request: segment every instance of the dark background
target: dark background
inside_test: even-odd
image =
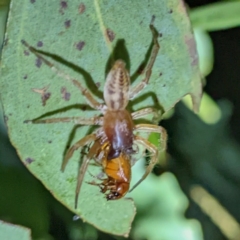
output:
[[[209,33],[213,42],[214,52],[214,64],[212,72],[206,78],[206,85],[203,90],[210,95],[217,103],[226,115],[222,121],[214,126],[208,126],[202,122],[180,103],[176,107],[175,115],[170,119],[161,124],[166,128],[169,134],[169,151],[172,157],[168,170],[174,172],[177,177],[182,189],[189,198],[191,204],[185,216],[192,218],[197,218],[202,224],[205,240],[223,240],[227,239],[215,225],[208,216],[204,214],[198,206],[192,202],[189,194],[189,190],[192,184],[199,184],[212,194],[229,212],[239,223],[240,219],[239,205],[240,199],[240,191],[239,187],[240,179],[240,157],[239,153],[240,129],[240,113],[239,109],[240,103],[240,27],[230,29],[212,32]],[[192,8],[212,3],[220,1],[198,0],[187,0],[186,3]],[[187,134],[191,139],[189,142],[184,140]],[[224,100],[229,100],[231,104],[226,101]],[[239,235],[236,239],[240,239]]]

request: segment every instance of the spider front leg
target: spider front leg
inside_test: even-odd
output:
[[[158,52],[160,47],[157,39],[158,37],[158,36],[155,30],[153,24],[154,18],[154,16],[150,25],[150,29],[152,33],[153,39],[153,47],[151,53],[150,59],[148,64],[146,68],[145,77],[143,80],[132,89],[130,90],[129,95],[129,99],[131,99],[135,98],[137,94],[141,92],[141,91],[148,83],[151,76],[152,70],[152,68],[156,59]]]
[[[138,119],[147,115],[152,114],[153,114],[152,122],[155,124],[158,124],[159,120],[160,122],[161,116],[161,115],[157,109],[151,108],[145,108],[134,112],[131,114],[133,119]]]
[[[101,117],[83,118],[81,117],[65,117],[61,118],[56,118],[40,119],[36,119],[23,121],[26,123],[31,123],[38,124],[53,123],[57,123],[62,122],[60,123],[67,122],[71,122],[75,124],[86,125],[102,125],[103,123],[103,118]]]
[[[68,149],[66,154],[62,163],[61,170],[62,171],[64,171],[67,164],[69,160],[72,156],[75,150],[79,149],[79,148],[84,146],[96,140],[97,140],[97,134],[95,133],[93,134],[91,134],[86,136],[75,143],[72,147]]]
[[[103,112],[106,107],[105,105],[96,101],[92,95],[88,90],[89,89],[84,88],[81,83],[74,79],[70,76],[61,70],[57,68],[54,64],[49,61],[38,52],[35,48],[31,46],[24,40],[21,40],[22,44],[25,46],[34,54],[48,66],[49,66],[51,70],[61,77],[68,81],[69,81],[77,87],[85,98],[90,106],[95,109],[97,110],[101,110]]]

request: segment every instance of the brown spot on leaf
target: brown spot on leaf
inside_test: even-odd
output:
[[[49,85],[45,87],[40,89],[34,88],[32,88],[32,91],[37,93],[41,95],[42,105],[44,106],[46,105],[46,101],[50,98],[51,94],[52,93],[48,92],[47,91],[49,87]]]
[[[163,34],[159,32],[158,36],[161,37],[163,36]]]
[[[50,98],[51,94],[52,93],[49,92],[45,93],[42,97],[42,105],[45,106],[46,105],[46,101]]]
[[[62,87],[61,90],[62,98],[67,101],[71,100],[70,99],[71,94],[68,92],[67,91],[66,87]]]
[[[25,56],[29,56],[30,53],[28,52],[30,51],[24,50],[24,54]]]
[[[162,76],[163,75],[161,71],[159,74],[159,76]]]
[[[172,8],[171,10],[170,8],[169,13],[172,14],[173,12]]]
[[[106,34],[109,41],[112,42],[115,38],[115,34],[111,29],[107,28],[106,30]]]
[[[38,47],[42,47],[43,46],[43,42],[42,41],[38,41],[37,46]]]
[[[67,20],[64,22],[65,28],[69,28],[71,25],[71,20]]]
[[[27,73],[26,75],[24,75],[23,79],[27,79],[28,77]]]
[[[81,51],[85,45],[85,42],[83,41],[81,41],[76,44],[75,45],[78,50]]]
[[[35,62],[36,67],[40,68],[42,64],[42,60],[39,58],[37,58]]]
[[[62,9],[66,9],[68,6],[68,5],[67,1],[61,1],[60,4]]]
[[[52,142],[52,140],[49,140],[48,143],[51,144]]]
[[[35,160],[29,157],[25,159],[25,163],[28,165],[35,161]]]
[[[35,3],[37,1],[35,0],[30,0],[31,3]]]
[[[79,8],[78,7],[79,14],[80,14],[84,13],[86,8],[84,4],[85,3],[80,3]]]
[[[59,12],[62,14],[64,14],[64,10],[66,10],[68,6],[68,5],[67,1],[61,1],[60,4],[60,8]]]

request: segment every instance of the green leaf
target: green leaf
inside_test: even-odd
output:
[[[211,73],[212,69],[213,69],[214,59],[214,55],[213,44],[208,32],[205,31],[198,28],[194,28],[194,34],[197,45],[197,49],[199,58],[199,63],[200,71],[204,77]]]
[[[184,240],[203,240],[203,236],[201,226],[198,221],[191,219],[186,219],[185,214],[184,214],[188,205],[188,199],[183,193],[174,175],[170,173],[164,173],[159,177],[151,175],[142,183],[142,189],[137,189],[129,195],[134,198],[137,206],[138,212],[133,230],[131,233],[134,239],[145,239]],[[136,181],[141,177],[144,172],[144,167],[138,163],[134,167],[135,175],[132,179]]]
[[[154,14],[155,18],[154,26],[159,33],[160,52],[154,65],[150,83],[141,93],[141,97],[132,102],[133,110],[153,106],[160,110],[169,111],[185,94],[191,94],[195,111],[198,109],[201,96],[201,81],[198,66],[198,61],[195,44],[183,1],[169,0],[147,2],[143,0],[135,1],[126,1],[107,0],[99,1],[85,0],[80,2],[76,0],[68,1],[24,1],[12,0],[8,23],[5,46],[3,50],[1,70],[1,96],[7,121],[10,138],[24,164],[51,192],[57,199],[87,222],[101,230],[112,234],[127,236],[135,213],[133,201],[126,199],[115,201],[106,201],[103,194],[94,186],[83,184],[79,198],[78,209],[74,210],[74,202],[75,190],[79,166],[79,152],[75,152],[64,173],[59,170],[66,148],[93,130],[85,126],[80,127],[65,123],[53,124],[24,124],[25,120],[33,119],[46,114],[50,117],[77,116],[90,117],[99,113],[85,107],[86,103],[81,94],[76,88],[54,73],[47,66],[36,63],[36,57],[27,50],[21,43],[22,39],[51,55],[54,59],[48,58],[57,66],[87,86],[98,100],[102,101],[102,91],[110,61],[111,51],[115,51],[115,56],[121,57],[127,64],[133,77],[133,85],[145,77],[138,70],[148,57],[152,39],[149,24]],[[45,88],[51,94],[44,107],[40,95],[32,90]],[[87,172],[84,181],[92,181],[92,177]],[[98,168],[93,166],[88,169],[91,173],[95,171],[99,172]],[[54,58],[54,54],[62,58]]]
[[[224,2],[220,2],[212,4],[210,4],[200,7],[193,9],[190,12],[190,18],[194,28],[199,28],[203,30],[209,31],[213,31],[231,28],[236,27],[240,25],[240,2],[236,1],[228,1]]]
[[[17,240],[21,239],[22,240],[30,240],[31,238],[31,234],[29,229],[24,227],[8,223],[4,222],[0,220],[0,239]]]

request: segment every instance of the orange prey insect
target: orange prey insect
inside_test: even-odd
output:
[[[82,165],[81,164],[81,169],[85,169],[81,174],[82,178],[83,177],[87,168],[89,162],[93,157],[102,167],[104,172],[108,177],[103,179],[98,177],[96,178],[101,181],[100,183],[92,182],[88,182],[89,184],[99,186],[102,193],[106,193],[106,200],[115,200],[121,198],[126,195],[128,191],[130,186],[131,174],[131,161],[129,156],[123,152],[116,158],[109,160],[107,160],[110,147],[110,143],[106,143],[102,145],[99,141],[96,141],[91,148],[87,156],[88,161],[84,161]],[[97,150],[97,155],[96,153]]]
[[[115,165],[117,161],[126,163],[137,150],[134,150],[134,146],[140,144],[151,153],[151,160],[142,178],[132,187],[131,191],[143,181],[152,170],[158,159],[160,151],[165,149],[167,136],[165,129],[160,126],[152,124],[135,124],[134,120],[153,113],[154,119],[159,117],[156,109],[150,108],[145,108],[132,113],[126,110],[129,101],[135,98],[148,83],[150,78],[153,66],[159,50],[159,45],[157,39],[158,36],[153,25],[154,16],[150,26],[153,38],[153,45],[149,61],[145,71],[145,76],[142,81],[132,88],[130,88],[130,77],[123,60],[117,60],[108,74],[104,88],[104,99],[105,103],[99,103],[88,90],[78,81],[72,78],[56,67],[39,53],[37,50],[29,45],[22,39],[22,43],[32,52],[55,72],[60,76],[72,83],[78,88],[88,103],[92,108],[100,111],[101,115],[86,119],[81,117],[71,117],[30,120],[33,123],[46,123],[71,122],[75,124],[90,125],[97,125],[100,127],[92,133],[84,137],[75,143],[67,152],[63,160],[61,169],[63,172],[74,151],[86,145],[93,144],[89,155],[85,160],[79,171],[78,181],[76,190],[75,207],[77,207],[78,197],[88,162],[93,158],[97,158],[105,153],[102,164],[108,177],[109,178],[100,185],[103,193],[107,189],[113,190],[113,185],[118,190],[118,176],[114,173],[112,176],[109,169],[110,165]],[[160,134],[160,138],[161,146],[157,147],[144,138],[135,134],[134,132],[146,132],[148,133],[155,132]],[[119,193],[119,198],[125,194]],[[107,195],[107,199],[116,199],[110,197]],[[118,166],[116,173],[121,169]],[[123,167],[124,171],[129,167]],[[95,146],[94,147],[94,142],[98,142]],[[103,147],[106,143],[107,148]]]

